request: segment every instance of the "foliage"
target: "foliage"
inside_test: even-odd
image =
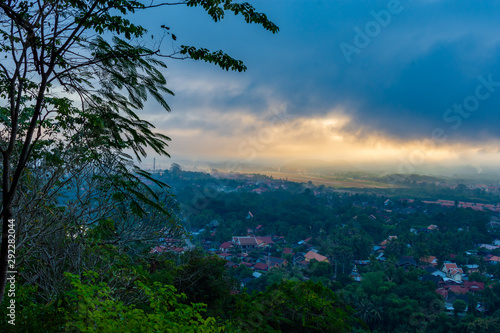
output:
[[[208,313],[213,316],[225,316],[225,312],[231,309],[231,300],[230,295],[231,291],[236,290],[236,282],[230,275],[225,266],[226,261],[215,256],[207,256],[200,252],[195,250],[182,255],[176,263],[175,267],[170,267],[170,272],[172,276],[172,285],[180,292],[186,295],[191,302],[208,304]],[[171,283],[168,281],[156,280],[163,283]]]
[[[0,315],[6,320],[0,320],[0,331],[5,332],[48,333],[46,332],[60,332],[64,330],[65,323],[57,303],[56,299],[49,302],[43,301],[38,295],[36,286],[28,285],[24,284],[21,279],[16,282],[16,308],[15,327],[7,322],[8,307],[9,298],[5,297],[3,301],[0,305]]]
[[[333,292],[319,283],[284,281],[269,287],[265,292],[256,294],[251,297],[244,294],[237,300],[235,317],[229,329],[239,332],[303,332],[307,331],[336,332],[350,332],[355,327],[359,326],[360,322],[355,318],[353,309],[345,303]]]
[[[274,33],[278,31],[278,27],[247,3],[236,3],[230,0],[193,0],[170,3],[166,2],[145,3],[134,0],[106,0],[100,1],[74,0],[20,1],[0,1],[0,50],[2,60],[0,64],[0,157],[2,165],[1,212],[4,233],[0,253],[0,300],[4,294],[7,268],[7,224],[14,214],[30,172],[41,165],[49,168],[43,193],[29,192],[28,201],[35,199],[47,208],[46,198],[52,201],[62,187],[57,184],[72,178],[75,164],[80,168],[99,170],[92,176],[105,178],[114,191],[113,200],[128,205],[131,213],[141,217],[147,215],[149,209],[155,209],[168,215],[168,210],[157,202],[159,196],[141,180],[147,180],[165,188],[164,184],[153,179],[150,174],[134,166],[134,159],[140,160],[147,155],[147,149],[164,156],[169,156],[167,151],[169,136],[154,131],[154,125],[138,116],[148,99],[152,98],[166,111],[171,111],[165,97],[173,94],[167,85],[163,71],[166,67],[165,59],[191,59],[211,62],[227,70],[245,70],[243,63],[222,52],[181,45],[168,52],[153,37],[152,42],[146,42],[147,28],[129,20],[135,12],[172,5],[200,6],[216,21],[222,19],[226,11],[241,16],[248,23],[255,23]],[[174,41],[178,38],[169,31],[170,27],[162,26],[165,36],[170,35]]]
[[[455,315],[459,314],[465,311],[465,310],[467,306],[466,302],[462,300],[455,300],[457,301],[453,302],[453,307]]]
[[[148,297],[150,310],[147,312],[137,308],[133,305],[127,305],[113,298],[111,288],[104,282],[96,283],[97,274],[90,271],[83,275],[88,280],[82,283],[80,277],[67,273],[67,277],[74,289],[68,293],[67,305],[63,313],[67,322],[66,330],[70,332],[115,332],[119,331],[128,332],[156,332],[160,331],[169,332],[221,332],[223,328],[216,325],[214,318],[203,318],[202,314],[205,310],[205,305],[197,303],[189,305],[179,302],[187,297],[183,294],[177,294],[176,289],[172,286],[155,283],[149,287],[139,281],[136,288],[143,290]]]

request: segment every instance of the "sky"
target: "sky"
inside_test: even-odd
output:
[[[169,60],[165,72],[169,87],[176,95],[166,98],[173,111],[166,113],[153,103],[149,103],[142,115],[171,138],[170,161],[151,154],[145,163],[151,163],[153,157],[157,157],[157,166],[177,161],[236,161],[244,163],[269,162],[280,165],[299,159],[313,159],[331,162],[347,161],[355,165],[391,162],[395,172],[411,172],[413,168],[430,162],[445,165],[472,164],[480,173],[483,166],[493,166],[500,162],[500,22],[500,1],[393,0],[387,1],[281,0],[267,1],[255,0],[250,3],[280,27],[279,33],[273,34],[254,24],[246,24],[242,17],[231,14],[217,24],[200,8],[176,6],[155,10],[138,18],[155,34],[160,24],[168,25],[178,41],[164,40],[163,45],[166,51],[176,45],[190,45],[224,51],[237,59],[241,59],[249,69],[245,73],[227,72],[211,64],[189,60]]]

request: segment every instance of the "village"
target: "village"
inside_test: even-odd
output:
[[[226,261],[225,268],[234,269],[245,266],[252,274],[240,280],[241,289],[267,272],[277,269],[293,266],[301,269],[304,273],[304,279],[308,280],[307,274],[311,263],[326,263],[332,266],[332,274],[329,278],[335,280],[337,273],[336,260],[321,253],[311,237],[305,239],[293,244],[288,243],[282,235],[255,236],[262,233],[262,225],[258,225],[255,229],[248,228],[246,236],[234,236],[229,240],[222,243],[213,242],[208,240],[202,240],[203,248],[207,254],[214,255]],[[400,256],[394,264],[395,268],[403,268],[406,272],[410,269],[417,269],[421,271],[421,282],[431,281],[435,286],[435,292],[443,297],[443,304],[450,316],[454,311],[453,303],[458,300],[462,300],[469,305],[469,295],[476,295],[484,292],[485,282],[469,281],[469,276],[475,273],[491,280],[497,280],[497,276],[485,272],[485,266],[494,265],[500,265],[500,239],[496,239],[492,244],[480,244],[466,252],[469,260],[482,263],[459,265],[452,261],[443,261],[432,255],[416,259],[412,256]],[[369,258],[352,260],[348,275],[354,282],[361,282],[363,278],[360,272],[370,264],[370,260],[385,261],[384,250],[399,237],[390,234],[385,240],[378,244],[373,246],[372,252]],[[174,240],[167,240],[165,245],[153,248],[151,253],[160,253],[164,251],[172,251],[176,253],[184,253],[189,248],[180,246],[182,242]],[[426,229],[413,229],[409,230],[415,234],[439,231],[439,226],[430,224]],[[485,312],[485,305],[481,302],[476,302],[476,311]],[[218,225],[217,221],[212,221],[209,225],[214,234]],[[468,305],[460,315],[464,316],[468,309]],[[458,255],[451,253],[450,258],[454,258]],[[249,217],[253,214],[249,211]]]
[[[492,303],[490,295],[500,276],[500,206],[495,185],[446,186],[423,182],[411,185],[419,189],[430,186],[439,190],[431,195],[436,199],[422,199],[427,192],[423,191],[420,197],[408,198],[406,189],[401,190],[402,196],[387,197],[383,191],[340,190],[308,183],[297,183],[265,176],[214,173],[219,178],[181,171],[177,179],[178,192],[187,213],[186,223],[189,236],[184,239],[161,239],[161,243],[150,251],[155,254],[168,253],[181,256],[197,248],[209,257],[218,258],[238,284],[232,289],[233,294],[265,290],[273,284],[284,280],[317,282],[331,289],[345,294],[358,307],[368,302],[355,303],[360,296],[372,303],[380,302],[378,292],[366,291],[368,283],[378,285],[380,290],[395,291],[411,284],[419,287],[428,299],[450,317],[464,317],[469,313],[490,315],[497,305]],[[408,289],[399,291],[397,298],[419,298]],[[435,197],[446,193],[463,193],[452,200]],[[466,200],[478,193],[488,195],[489,200]],[[210,195],[202,196],[209,187]]]

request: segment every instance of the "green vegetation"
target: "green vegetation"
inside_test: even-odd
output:
[[[144,3],[137,1],[52,0],[48,1],[0,1],[0,51],[7,60],[0,65],[0,124],[2,241],[0,255],[0,331],[13,332],[447,332],[498,331],[500,314],[500,286],[493,278],[500,277],[500,265],[486,262],[478,244],[491,242],[499,231],[489,220],[496,216],[490,211],[481,211],[398,200],[397,196],[493,202],[499,197],[480,189],[440,187],[431,179],[397,178],[397,189],[386,190],[391,179],[355,179],[344,176],[343,186],[373,187],[368,193],[338,192],[324,186],[335,179],[325,177],[322,186],[315,186],[311,180],[301,184],[260,175],[215,178],[207,174],[185,172],[177,165],[154,176],[132,164],[145,156],[147,148],[166,157],[169,137],[154,131],[154,126],[138,116],[151,96],[166,112],[170,110],[164,96],[173,95],[161,70],[166,67],[165,59],[187,58],[209,62],[226,70],[245,71],[246,65],[224,53],[181,44],[168,54],[158,45],[145,46],[146,28],[129,21],[134,12],[180,4],[202,8],[216,22],[230,12],[275,34],[279,28],[249,4],[226,0],[190,0],[171,3]],[[416,262],[427,256],[438,256],[438,266],[451,259],[459,265],[472,264],[469,280],[482,282],[466,301],[453,297],[453,315],[447,311],[432,279],[425,282]],[[249,251],[235,241],[225,253],[217,250],[235,236],[254,235],[263,237]],[[16,264],[9,265],[9,225],[14,217],[16,234]],[[19,270],[6,298],[7,270]],[[168,26],[161,26],[165,36],[177,39]],[[499,249],[490,249],[489,258],[500,255]],[[15,321],[9,307],[15,304]]]
[[[386,196],[346,193],[340,194],[328,188],[273,180],[267,177],[217,180],[207,174],[186,172],[176,167],[153,176],[171,184],[182,209],[166,199],[162,205],[171,212],[170,220],[161,224],[154,216],[162,212],[150,210],[148,217],[135,217],[127,204],[84,232],[70,234],[54,229],[51,237],[46,235],[39,251],[22,252],[25,262],[19,275],[16,302],[16,331],[23,332],[170,332],[475,332],[482,329],[497,330],[500,310],[500,285],[490,278],[499,274],[500,265],[485,264],[476,247],[479,243],[490,243],[496,235],[486,228],[489,213],[453,207],[449,208],[394,200],[388,204]],[[447,259],[461,265],[477,265],[479,271],[469,274],[469,280],[485,283],[484,290],[468,295],[467,302],[456,298],[448,311],[434,281],[421,279],[428,273],[418,267],[419,259],[428,256],[439,257],[438,267]],[[275,239],[269,248],[253,248],[245,257],[235,247],[228,249],[229,260],[205,251],[246,233],[248,228],[259,235]],[[189,250],[181,244],[183,232],[175,233],[181,221],[175,215],[187,217],[186,224],[199,232],[192,239],[196,247]],[[268,254],[282,264],[278,267],[260,271],[250,268],[257,262],[266,264]],[[179,242],[169,250],[150,253],[166,236]],[[313,249],[329,261],[304,260],[304,254]],[[389,235],[397,236],[386,243],[382,261],[373,247],[387,239]],[[0,316],[7,318],[9,297],[0,306]],[[438,231],[414,232],[430,225],[439,225]],[[96,186],[96,194],[103,200],[106,193],[102,187]],[[12,331],[12,326],[3,320],[0,331]],[[208,188],[208,196],[197,196],[196,189]],[[354,262],[359,280],[355,280]],[[69,208],[60,207],[61,215]],[[172,250],[181,247],[183,254]],[[500,250],[493,250],[491,254],[500,254]],[[69,202],[74,199],[68,191]]]
[[[172,3],[166,2],[145,3],[133,0],[111,0],[95,1],[79,0],[35,1],[13,0],[0,2],[0,52],[3,60],[0,66],[0,121],[1,197],[2,241],[0,251],[0,301],[4,295],[8,267],[8,224],[14,217],[18,222],[17,229],[31,230],[31,235],[20,235],[20,242],[26,237],[41,238],[38,230],[46,227],[39,222],[32,225],[20,215],[33,207],[44,207],[34,215],[40,217],[60,201],[74,178],[80,177],[80,182],[72,196],[80,202],[79,208],[83,211],[86,204],[91,210],[99,206],[99,199],[86,200],[86,191],[94,180],[100,179],[103,191],[111,192],[109,198],[115,206],[129,205],[130,213],[142,217],[150,211],[161,211],[165,216],[169,214],[154,191],[141,180],[146,179],[166,189],[166,185],[153,180],[148,173],[136,167],[133,162],[146,156],[147,149],[164,156],[169,156],[167,151],[169,136],[154,132],[154,125],[138,116],[149,98],[154,99],[164,111],[171,111],[165,96],[173,95],[162,72],[166,67],[165,59],[193,59],[212,63],[226,70],[245,71],[246,65],[221,51],[214,51],[181,44],[168,51],[145,27],[134,23],[134,13],[177,5],[202,8],[216,22],[222,20],[227,13],[239,15],[248,23],[256,23],[274,34],[279,28],[249,4],[222,0],[191,0]],[[85,229],[106,218],[88,210],[78,218],[90,221],[79,228]],[[167,26],[162,25],[158,40],[168,37],[174,42],[178,39]]]

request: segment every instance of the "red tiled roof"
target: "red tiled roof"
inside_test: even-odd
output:
[[[274,242],[273,242],[271,237],[269,236],[257,236],[256,239],[261,241],[265,243],[271,245],[269,244],[274,244]]]
[[[440,288],[436,290],[436,294],[437,293],[441,295],[446,299],[446,298],[448,294],[448,290],[443,288]]]
[[[269,257],[269,262],[275,264],[281,265],[285,263],[286,261],[286,259],[274,257]]]
[[[389,236],[388,238],[381,243],[380,242],[380,246],[384,246],[390,241],[394,239],[397,239],[397,236]]]
[[[327,257],[321,255],[317,253],[310,251],[305,254],[305,258],[310,259],[315,259],[319,261],[320,262],[329,260],[327,258]]]
[[[463,275],[463,270],[460,268],[456,268],[458,269],[450,269],[450,274],[454,274],[453,275],[458,273],[462,273]]]
[[[220,248],[224,249],[228,249],[228,248],[232,247],[232,243],[228,242],[225,242],[221,244],[220,247]]]
[[[456,264],[457,263],[445,263],[444,265],[447,270],[454,269],[458,268]]]
[[[157,246],[153,248],[153,249],[149,252],[153,254],[156,253],[161,253],[165,251],[167,249],[166,246]]]
[[[446,297],[450,291],[456,294],[464,294],[468,292],[476,292],[484,290],[484,283],[480,282],[474,282],[464,281],[464,284],[460,285],[455,285],[447,286],[440,288],[436,289],[436,293],[443,295],[446,299]]]
[[[484,290],[484,282],[470,281],[464,281],[464,285],[470,290],[468,291],[475,291]]]
[[[437,265],[437,258],[434,256],[429,256],[421,258],[420,257],[420,261],[426,263],[434,265]]]
[[[463,271],[460,267],[459,269],[455,263],[445,263],[444,265],[446,272],[450,272],[450,274],[454,274],[461,273],[463,274]]]
[[[253,267],[256,269],[263,270],[267,270],[268,267],[267,264],[261,263],[256,263]]]

